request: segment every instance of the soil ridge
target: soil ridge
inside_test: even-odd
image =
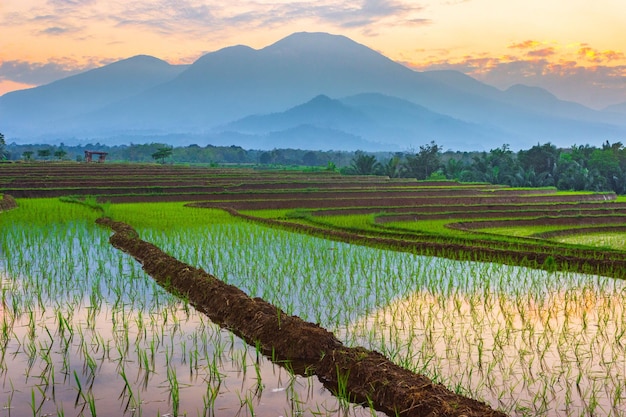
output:
[[[546,246],[547,252],[540,252],[529,248],[515,249],[511,247],[486,247],[443,240],[439,241],[415,240],[404,240],[402,234],[391,236],[371,236],[350,231],[324,228],[316,226],[282,220],[263,218],[244,214],[231,207],[221,208],[234,216],[253,222],[270,226],[344,242],[369,246],[386,248],[413,253],[444,257],[452,259],[465,259],[454,255],[459,253],[472,254],[471,260],[477,261],[492,262],[544,269],[551,271],[560,270],[602,275],[615,278],[626,279],[626,259],[622,257],[623,253],[615,251],[590,251],[582,249],[573,254],[568,255],[559,253],[558,249]],[[189,207],[211,207],[205,204],[190,203]]]
[[[376,409],[390,415],[407,417],[418,416],[442,416],[473,417],[477,416],[504,417],[504,413],[494,410],[484,403],[458,395],[425,377],[396,365],[379,353],[359,347],[353,348],[344,346],[332,333],[317,325],[287,314],[277,307],[259,298],[252,298],[236,287],[225,283],[203,270],[186,264],[167,254],[151,243],[141,240],[135,230],[129,225],[106,218],[100,218],[96,222],[113,230],[110,242],[113,246],[129,254],[142,264],[143,269],[160,284],[186,298],[195,308],[204,313],[215,323],[230,330],[274,360],[284,360],[292,362],[314,374],[333,392],[340,392],[344,386],[350,401],[358,403],[370,403]]]

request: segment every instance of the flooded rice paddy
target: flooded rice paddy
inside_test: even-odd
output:
[[[622,281],[595,276],[555,273],[494,264],[460,262],[350,245],[242,223],[232,223],[164,231],[143,229],[142,236],[182,261],[201,267],[252,296],[259,296],[289,312],[330,329],[347,344],[376,349],[401,365],[424,374],[456,391],[484,401],[514,416],[626,415],[623,388],[626,382],[626,319],[624,315],[626,288]],[[0,238],[1,303],[0,344],[0,416],[45,415],[239,415],[372,415],[368,408],[351,407],[322,388],[317,380],[299,376],[261,356],[230,333],[218,328],[184,302],[155,284],[132,259],[108,245],[109,232],[88,221],[65,222],[43,225],[4,221]]]

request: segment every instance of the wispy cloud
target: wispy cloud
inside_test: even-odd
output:
[[[593,48],[586,44],[582,44],[578,50],[578,57],[584,60],[595,63],[608,62],[626,59],[626,55],[620,51],[608,50],[601,51]]]
[[[459,57],[434,58],[416,63],[407,63],[408,66],[421,70],[449,69],[461,71],[479,80],[503,89],[519,83],[546,88],[562,99],[580,102],[596,108],[601,108],[614,103],[626,101],[626,55],[619,51],[600,51],[586,44],[561,46],[561,45],[546,46],[547,42],[529,40],[507,46],[513,53],[499,56],[484,53]]]
[[[530,49],[535,48],[543,43],[540,42],[535,40],[528,40],[518,43],[514,43],[508,46],[508,48],[513,49]]]
[[[214,3],[186,0],[160,0],[151,2],[141,1],[124,3],[120,5],[121,9],[115,13],[108,16],[115,26],[122,27],[132,26],[155,31],[168,35],[175,34],[181,34],[200,29],[207,33],[219,26],[216,12],[222,8]]]
[[[556,55],[557,51],[554,47],[548,47],[546,48],[538,49],[527,52],[527,56],[532,57],[547,57],[551,56]]]
[[[92,61],[86,64],[78,64],[75,60],[60,60],[43,63],[35,63],[17,60],[6,61],[0,62],[0,81],[10,81],[32,85],[39,85],[44,84],[79,73],[94,67],[99,66],[99,63]]]
[[[305,20],[310,20],[343,28],[364,28],[378,24],[407,25],[416,25],[429,23],[419,15],[423,8],[411,1],[389,0],[362,0],[339,3],[334,1],[257,2],[248,0],[231,2],[227,8],[223,2],[213,1],[181,0],[160,0],[156,1],[135,1],[120,5],[121,9],[105,17],[115,22],[116,26],[128,27],[133,26],[156,31],[166,34],[186,33],[192,31],[207,33],[211,31],[232,30],[234,24],[244,29],[270,28]]]

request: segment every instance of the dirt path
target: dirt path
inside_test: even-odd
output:
[[[144,270],[161,285],[187,299],[197,310],[206,314],[213,322],[230,330],[253,346],[258,346],[267,355],[275,359],[293,361],[295,369],[307,369],[314,374],[333,392],[338,392],[338,386],[345,382],[350,401],[360,403],[371,402],[376,409],[392,416],[454,416],[463,417],[483,416],[504,417],[504,413],[491,409],[488,405],[456,394],[424,377],[397,366],[379,353],[361,348],[350,348],[345,346],[331,333],[317,325],[304,321],[298,317],[288,315],[278,308],[259,298],[251,298],[236,287],[226,284],[201,269],[182,263],[148,242],[142,241],[131,226],[102,217],[96,223],[110,228],[115,232],[109,240],[113,246],[131,255],[142,264]]]

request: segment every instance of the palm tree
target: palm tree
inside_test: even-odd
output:
[[[349,169],[349,173],[357,175],[375,175],[380,168],[380,163],[378,163],[374,155],[368,155],[361,151],[356,151],[355,155],[351,162]]]

